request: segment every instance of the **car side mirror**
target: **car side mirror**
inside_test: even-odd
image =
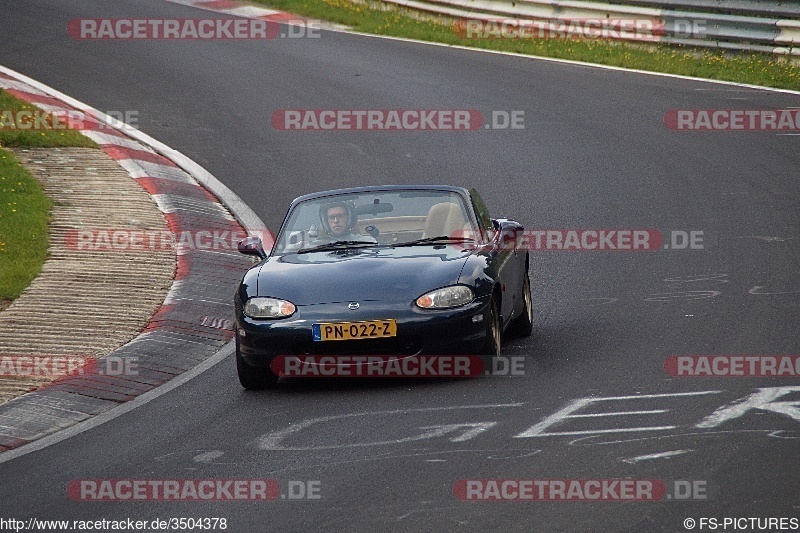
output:
[[[524,229],[522,225],[514,221],[506,219],[496,219],[492,221],[495,231],[495,235],[493,240],[495,245],[496,250],[516,250],[517,245],[517,241]]]
[[[263,260],[266,256],[261,239],[258,237],[248,237],[238,242],[238,251],[243,254],[256,256]]]

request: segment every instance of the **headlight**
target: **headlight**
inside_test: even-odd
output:
[[[455,285],[438,289],[425,294],[416,300],[416,305],[425,309],[440,309],[451,308],[465,305],[473,301],[474,295],[472,291],[469,287],[461,285]]]
[[[272,298],[256,297],[248,300],[244,307],[244,314],[252,318],[283,318],[291,316],[296,309],[295,305],[288,301]]]

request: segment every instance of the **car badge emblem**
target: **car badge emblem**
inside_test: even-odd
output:
[[[348,304],[348,308],[352,310],[356,310],[360,307],[359,303],[355,302],[352,302]]]

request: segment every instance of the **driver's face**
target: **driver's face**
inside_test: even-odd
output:
[[[347,213],[344,207],[336,206],[335,207],[329,208],[327,212],[327,218],[332,234],[336,236],[344,234],[346,230],[346,223]]]

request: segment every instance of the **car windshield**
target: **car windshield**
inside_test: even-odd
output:
[[[432,190],[394,190],[344,194],[304,201],[295,206],[282,229],[272,254],[301,253],[313,251],[326,251],[344,248],[425,244],[435,244],[451,240],[462,241],[474,234],[475,226],[461,196],[455,192]],[[437,241],[438,236],[448,238]]]

